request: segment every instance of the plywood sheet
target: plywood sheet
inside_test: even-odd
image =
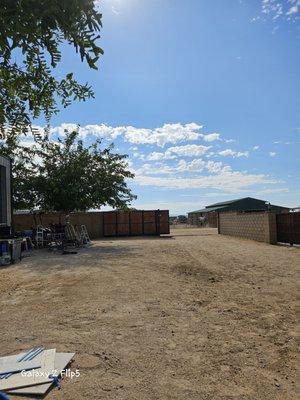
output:
[[[47,376],[54,371],[55,359],[55,349],[49,349],[51,350],[46,350],[41,353],[34,359],[36,363],[41,363],[41,368],[35,371],[40,374],[30,374],[34,376],[28,376],[29,374],[23,377],[21,373],[13,374],[9,378],[0,380],[0,391],[6,391],[6,390],[18,388],[35,385],[51,382],[51,379]],[[14,357],[19,357],[19,355]]]
[[[27,395],[33,395],[40,396],[45,394],[50,388],[52,384],[53,383],[47,383],[39,385],[27,387],[19,389],[13,390],[9,390],[8,392],[12,394]],[[61,373],[71,361],[75,354],[76,353],[56,353],[55,358],[54,368],[57,372],[58,375],[62,374]]]

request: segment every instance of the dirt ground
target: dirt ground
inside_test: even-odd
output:
[[[60,351],[77,352],[71,368],[80,370],[80,377],[73,379],[65,378],[62,383],[62,391],[52,390],[46,399],[160,400],[245,399],[299,399],[299,360],[297,346],[299,327],[296,311],[300,261],[300,249],[266,244],[218,235],[214,229],[175,229],[170,237],[110,239],[96,241],[92,247],[80,250],[76,255],[54,255],[42,250],[12,266],[0,269],[0,355],[13,353],[42,344]]]

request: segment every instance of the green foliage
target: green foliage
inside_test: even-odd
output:
[[[35,157],[34,153],[34,149],[20,146],[16,138],[11,137],[4,142],[0,142],[0,154],[6,156],[11,157],[13,160],[12,168],[13,184],[13,204],[19,209],[29,209],[34,208],[37,201],[37,195],[35,185],[35,180],[37,172],[35,168],[34,161]]]
[[[81,60],[86,62],[90,68],[97,69],[97,62],[103,51],[96,43],[99,36],[102,15],[97,11],[92,0],[1,0],[0,13],[0,134],[7,134],[6,127],[10,128],[9,136],[15,136],[27,132],[31,127],[31,120],[44,115],[48,123],[51,116],[59,111],[59,101],[63,107],[67,107],[73,100],[83,100],[93,96],[93,91],[88,84],[79,84],[74,78],[72,73],[68,73],[63,79],[58,79],[54,72],[61,58],[60,46],[64,41],[75,47],[76,52],[80,54]]]
[[[83,211],[93,208],[99,208],[105,204],[117,208],[125,208],[135,197],[127,186],[126,180],[134,176],[128,169],[126,160],[127,156],[113,153],[113,146],[102,149],[100,140],[85,148],[82,141],[78,139],[78,132],[66,133],[65,139],[56,142],[45,140],[29,148],[18,147],[16,143],[9,148],[5,145],[0,149],[0,153],[8,155],[16,155],[13,170],[13,187],[14,191],[13,200],[15,209],[39,208],[45,211],[60,211],[64,212]]]

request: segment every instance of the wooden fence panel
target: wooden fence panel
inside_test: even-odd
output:
[[[169,211],[167,210],[159,210],[159,231],[160,234],[168,234],[170,233],[169,216]]]
[[[131,235],[135,236],[143,235],[143,211],[137,211],[133,210],[135,211],[130,211],[130,219]]]
[[[116,212],[112,211],[110,212],[104,212],[103,215],[103,235],[106,236],[117,236],[117,216]]]
[[[117,226],[117,235],[120,236],[126,236],[130,235],[130,213],[128,212],[116,212]]]
[[[294,244],[300,244],[300,213],[281,213],[276,216],[277,230],[277,240],[278,242]]]
[[[122,236],[133,236],[150,235],[169,234],[169,210],[149,210],[145,211],[139,210],[133,210],[130,211],[87,212],[73,213],[69,214],[69,221],[74,225],[86,225],[89,234],[92,239],[105,236],[109,237]],[[66,215],[57,213],[42,213],[41,217],[30,214],[18,215],[14,215],[14,227],[15,231],[21,231],[27,229],[35,228],[38,224],[47,227],[51,224],[66,223]]]
[[[156,211],[143,211],[143,218],[144,234],[147,235],[154,235],[158,233],[157,230],[157,218]]]
[[[105,236],[129,236],[150,235],[169,234],[169,210],[148,210],[144,211],[134,210],[132,211],[125,212],[119,211],[103,212],[103,234]]]

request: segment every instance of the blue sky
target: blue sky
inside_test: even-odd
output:
[[[105,144],[113,141],[118,151],[129,154],[130,167],[137,175],[129,184],[139,199],[132,205],[142,208],[168,208],[172,214],[184,213],[214,202],[248,196],[265,199],[279,205],[300,206],[300,102],[299,98],[300,90],[300,0],[276,1],[266,0],[102,0],[98,4],[103,14],[103,28],[100,43],[105,52],[100,62],[98,71],[91,71],[79,61],[71,48],[64,47],[63,60],[57,73],[74,72],[79,81],[87,81],[93,86],[96,96],[94,100],[75,104],[64,110],[51,121],[55,132],[61,132],[65,124],[81,124],[81,136],[88,143],[96,137],[103,137]]]

